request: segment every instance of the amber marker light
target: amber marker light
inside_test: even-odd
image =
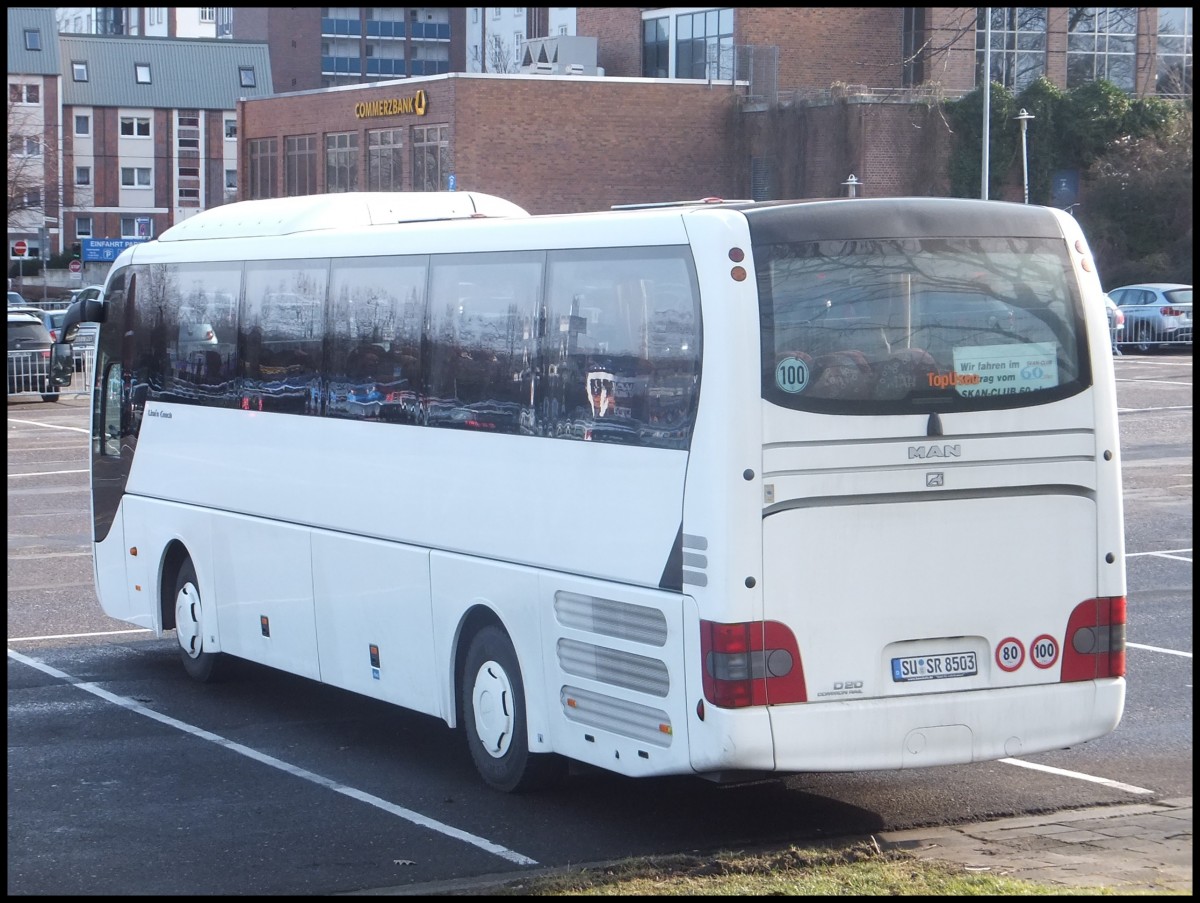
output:
[[[744,281],[747,277],[746,269],[740,266],[736,266],[731,269],[731,276],[735,281],[740,282]]]

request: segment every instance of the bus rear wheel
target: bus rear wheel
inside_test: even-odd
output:
[[[566,774],[566,762],[556,755],[531,753],[528,744],[526,705],[523,681],[516,655],[510,640],[498,626],[485,626],[472,638],[464,663],[461,684],[463,718],[468,747],[475,765],[487,784],[502,792],[521,792],[549,787]]]
[[[174,592],[176,634],[180,649],[181,660],[185,670],[192,678],[202,682],[208,682],[214,678],[219,654],[205,651],[204,644],[205,618],[213,616],[211,611],[206,613],[193,564],[189,558],[184,561],[176,578]]]

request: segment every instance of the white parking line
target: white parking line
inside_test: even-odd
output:
[[[1126,558],[1145,557],[1159,557],[1191,563],[1192,559],[1191,554],[1193,550],[1190,548],[1182,549],[1155,551],[1135,553],[1126,553]],[[1180,553],[1189,553],[1186,558]]]
[[[74,431],[84,433],[90,432],[90,428],[82,427],[64,426],[44,423],[37,421],[20,420],[13,418],[8,418],[9,424],[21,424],[49,429],[56,429]]]
[[[1133,648],[1164,653],[1189,658],[1193,657],[1192,653],[1153,646],[1127,642],[1126,644],[1127,648]]]
[[[1030,769],[1100,784],[1115,789],[1139,795],[1151,795],[1154,791],[1113,780],[1024,761],[1012,758],[999,759],[1000,762]]]
[[[82,469],[78,470],[69,470],[42,472],[18,473],[7,474],[9,478],[19,477],[38,476],[73,474],[85,474],[89,472],[88,469]]]
[[[382,810],[420,827],[426,828],[477,847],[487,852],[519,865],[537,866],[537,861],[493,842],[453,827],[365,792],[291,764],[221,736],[154,711],[134,700],[110,692],[90,682],[83,682],[47,664],[9,649],[9,657],[121,707],[197,738],[205,740],[256,761]]]

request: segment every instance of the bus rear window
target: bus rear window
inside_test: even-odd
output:
[[[1054,400],[1082,391],[1091,382],[1079,293],[1062,240],[994,237],[780,243],[754,248],[761,308],[763,398],[799,410],[854,414],[905,413],[1023,406]]]

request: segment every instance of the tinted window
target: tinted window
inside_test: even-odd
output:
[[[699,378],[700,342],[697,286],[687,248],[627,248],[553,252],[549,253],[546,338],[538,413],[538,426],[545,434],[578,439],[683,448],[690,438]]]
[[[1064,246],[1052,239],[961,238],[787,243],[754,248],[761,300],[764,398],[795,409],[844,413],[907,413],[916,410],[964,410],[1038,403],[1072,394],[1090,383],[1080,305]]]
[[[544,254],[506,254],[440,255],[431,261],[427,397],[422,400],[422,421],[432,425],[516,434],[528,420],[532,404],[531,387],[537,316],[541,306]]]
[[[38,323],[32,322],[14,322],[10,321],[8,325],[8,349],[13,350],[30,347],[37,345],[51,345],[51,338],[45,327]]]
[[[332,416],[408,422],[416,421],[418,394],[423,386],[421,341],[425,315],[425,293],[428,270],[427,258],[377,258],[333,261],[330,280],[330,316],[328,321],[324,413]]]
[[[239,352],[242,376],[242,406],[251,409],[299,413],[312,412],[319,404],[325,321],[324,310],[329,261],[280,261],[248,263],[245,272],[245,293],[240,314]],[[191,341],[210,342],[200,325]]]

